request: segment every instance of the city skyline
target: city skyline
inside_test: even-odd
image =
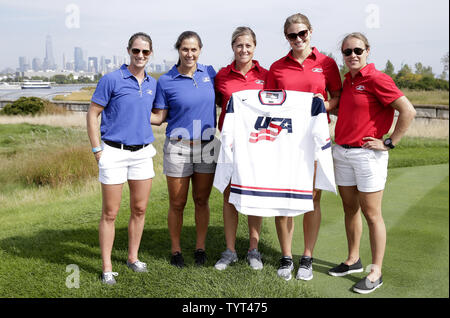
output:
[[[430,66],[437,77],[443,70],[442,57],[449,51],[448,0],[438,0],[426,2],[419,0],[399,0],[395,1],[381,0],[347,0],[337,3],[330,0],[321,0],[313,3],[299,0],[261,0],[257,2],[229,0],[225,6],[217,6],[210,1],[199,0],[188,3],[176,0],[169,2],[135,0],[133,8],[123,0],[102,1],[66,0],[55,2],[48,0],[27,1],[23,0],[0,0],[0,26],[1,44],[4,48],[0,62],[0,71],[6,67],[17,68],[19,56],[26,56],[30,65],[35,56],[43,61],[45,54],[45,39],[50,33],[53,41],[54,59],[61,66],[63,58],[71,61],[74,47],[82,47],[85,59],[92,57],[113,59],[113,56],[126,56],[126,46],[129,38],[134,32],[144,31],[152,37],[154,50],[149,63],[160,64],[165,60],[177,61],[177,53],[173,46],[178,35],[185,30],[194,30],[200,34],[204,45],[199,63],[213,65],[216,70],[230,63],[233,57],[230,42],[231,34],[236,27],[242,25],[250,26],[255,32],[258,40],[255,57],[263,67],[268,68],[276,60],[287,54],[290,47],[283,34],[283,24],[286,17],[297,12],[308,15],[313,27],[311,44],[323,52],[332,53],[338,64],[342,65],[342,56],[339,49],[340,42],[345,34],[355,31],[364,32],[372,45],[369,60],[383,70],[388,59],[393,62],[396,73],[404,63],[414,69],[414,63],[420,62],[425,66]]]
[[[104,74],[110,72],[124,64],[129,62],[129,56],[120,56],[114,55],[108,58],[103,55],[99,57],[97,56],[88,56],[83,48],[75,46],[73,49],[73,58],[68,60],[64,51],[62,57],[62,62],[60,65],[53,57],[54,48],[53,48],[51,35],[47,35],[45,42],[45,56],[42,63],[40,57],[35,57],[31,58],[26,56],[18,56],[18,67],[14,68],[10,67],[0,71],[0,73],[6,73],[9,68],[9,73],[33,71],[35,72],[44,71],[62,71],[85,72],[97,74],[98,73]],[[161,73],[169,70],[175,62],[163,60],[162,63],[147,63],[147,69],[148,71]],[[31,65],[28,61],[32,60]]]

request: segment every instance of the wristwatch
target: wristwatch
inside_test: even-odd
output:
[[[391,138],[386,138],[388,139],[385,139],[383,143],[384,143],[385,146],[391,149],[394,149],[395,147],[392,142]]]

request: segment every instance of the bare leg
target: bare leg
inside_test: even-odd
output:
[[[99,238],[102,261],[102,271],[105,272],[112,271],[111,255],[115,234],[115,220],[119,210],[121,200],[123,184],[111,185],[102,184],[102,214],[99,225]]]
[[[169,196],[168,226],[172,245],[171,249],[172,253],[181,252],[180,239],[183,221],[183,214],[184,208],[186,204],[189,187],[190,177],[186,177],[180,178],[166,176],[167,181]]]
[[[383,193],[383,191],[368,193],[360,192],[360,200],[361,208],[368,224],[371,248],[372,256],[372,266],[371,271],[368,277],[372,282],[376,280],[382,275],[382,265],[386,244],[386,229],[382,214],[381,206]]]
[[[196,249],[201,249],[205,250],[205,245],[207,233],[209,222],[210,211],[209,206],[209,198],[211,191],[214,178],[214,174],[206,173],[194,173],[192,177],[192,181],[193,187],[192,193],[195,206],[195,219],[197,235],[196,245]]]
[[[292,257],[292,253],[291,248],[292,244],[292,240],[294,229],[294,222],[293,217],[276,216],[275,219],[276,228],[281,250],[283,256],[287,256]]]
[[[233,204],[229,204],[230,186],[229,186],[224,190],[223,197],[223,213],[224,227],[226,243],[227,248],[233,252],[235,252],[235,246],[236,236],[238,224],[238,212]]]
[[[362,233],[362,221],[360,212],[359,199],[358,200],[359,192],[356,186],[338,186],[341,198],[343,203],[343,207],[345,214],[345,225],[348,244],[348,257],[344,264],[351,265],[357,262],[359,258],[360,241]]]
[[[145,180],[128,180],[130,191],[130,204],[131,212],[128,229],[128,235],[129,239],[128,248],[128,260],[131,264],[138,260],[138,252],[141,240],[145,222],[145,215],[152,183],[152,179]]]

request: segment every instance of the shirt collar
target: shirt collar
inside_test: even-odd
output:
[[[177,64],[172,67],[172,69],[167,73],[172,76],[173,80],[174,79],[178,77],[183,76],[185,75],[180,74],[177,68]],[[194,73],[194,77],[197,72],[205,72],[206,68],[207,67],[201,64],[197,63],[197,68],[195,72]]]
[[[127,64],[123,64],[120,68],[123,78],[126,79],[130,77],[134,77],[134,75],[129,71],[128,66]],[[144,73],[145,75],[144,80],[149,80],[149,76],[145,70],[144,69]]]
[[[229,68],[229,73],[233,72],[241,74],[243,74],[237,70],[236,69],[236,61],[234,61],[229,65],[228,70]],[[261,71],[261,68],[258,61],[256,60],[252,60],[253,65],[249,71],[252,71],[250,70],[254,69],[259,72]]]
[[[316,47],[313,47],[311,52],[306,59],[312,58],[310,59],[316,60],[319,52]],[[291,49],[286,57],[286,59],[290,59],[296,62],[298,62],[297,59],[294,58],[292,49]]]
[[[374,63],[370,63],[365,66],[357,73],[355,77],[358,76],[365,77],[372,73],[375,68]],[[351,73],[349,72],[344,75],[347,78],[351,78]]]

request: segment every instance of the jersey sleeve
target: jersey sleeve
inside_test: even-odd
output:
[[[227,108],[227,113],[225,117],[221,133],[220,140],[221,144],[213,184],[222,194],[230,182],[233,172],[234,156],[233,152],[234,144],[234,123],[235,117],[233,101],[233,97],[231,97],[228,103]]]
[[[311,113],[312,118],[311,123],[312,127],[311,130],[315,145],[315,151],[317,162],[317,166],[315,182],[314,188],[332,192],[337,194],[335,182],[333,161],[331,151],[331,140],[329,132],[328,123],[325,107],[322,99],[314,97],[312,102]]]

